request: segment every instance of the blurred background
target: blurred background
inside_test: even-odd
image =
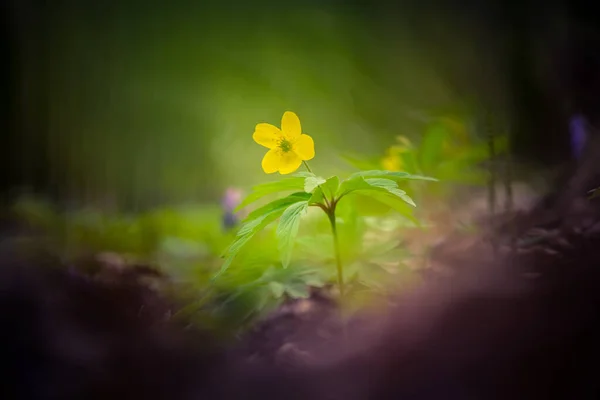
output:
[[[345,165],[338,155],[347,153],[382,154],[398,134],[418,138],[432,115],[452,115],[468,120],[489,111],[504,127],[511,126],[516,152],[532,162],[556,162],[568,158],[568,118],[591,101],[580,92],[598,83],[576,65],[590,58],[592,24],[575,14],[576,7],[549,2],[537,9],[532,1],[506,6],[502,2],[434,1],[404,1],[392,6],[385,2],[324,0],[287,3],[267,0],[253,1],[56,1],[20,0],[7,3],[5,40],[10,62],[4,75],[8,99],[1,159],[6,172],[2,187],[4,199],[27,189],[67,205],[95,204],[107,208],[139,210],[163,204],[218,200],[227,186],[249,187],[266,179],[259,165],[264,150],[251,140],[254,124],[265,121],[278,125],[283,111],[293,109],[300,117],[306,132],[317,141],[313,169],[324,175],[340,172]],[[547,150],[534,152],[542,140]]]
[[[279,126],[284,111],[294,111],[316,143],[316,156],[310,163],[313,171],[324,178],[338,173],[342,179],[358,169],[400,170],[439,178],[440,183],[403,186],[419,205],[414,214],[426,229],[419,230],[381,204],[345,200],[338,210],[338,224],[348,292],[358,305],[424,277],[431,248],[454,232],[471,244],[484,224],[476,219],[490,210],[486,187],[513,187],[514,209],[529,207],[545,189],[556,188],[554,169],[576,163],[586,136],[593,136],[600,124],[598,98],[600,91],[600,39],[593,13],[577,2],[520,2],[449,0],[364,1],[308,0],[301,2],[259,1],[10,0],[3,3],[4,101],[0,150],[0,229],[0,244],[54,254],[67,263],[99,278],[142,265],[165,274],[176,286],[159,282],[159,291],[181,299],[168,314],[191,316],[206,324],[236,328],[280,304],[282,299],[307,299],[316,288],[331,287],[336,279],[330,228],[323,212],[309,213],[303,220],[289,269],[282,267],[273,225],[256,235],[217,281],[211,279],[223,264],[222,253],[233,242],[242,215],[233,216],[232,207],[257,184],[282,178],[277,174],[266,176],[260,166],[266,150],[251,140],[255,125],[263,121]],[[490,142],[497,144],[495,161],[514,167],[490,174]],[[571,121],[576,116],[580,134],[575,145]],[[585,180],[572,191],[584,193],[590,189]],[[505,209],[507,195],[497,202],[496,211]],[[450,244],[459,254],[467,246]]]

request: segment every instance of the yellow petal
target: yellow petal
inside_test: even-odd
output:
[[[286,137],[291,140],[297,139],[301,134],[301,126],[300,121],[298,117],[295,113],[290,111],[286,111],[283,115],[281,125],[281,129]]]
[[[309,135],[303,134],[293,143],[293,151],[299,156],[301,160],[310,160],[315,157],[314,143],[313,139]]]
[[[390,155],[385,157],[384,157],[381,162],[383,169],[389,171],[398,171],[401,169],[402,163],[399,157],[393,156],[394,155]]]
[[[268,174],[272,173],[277,172],[280,166],[281,160],[281,152],[277,149],[270,149],[265,155],[262,160],[262,167],[264,172]]]
[[[266,123],[260,123],[256,125],[255,130],[253,134],[253,138],[255,142],[267,148],[272,149],[276,147],[280,140],[282,136],[280,129],[270,124]]]
[[[302,161],[298,155],[291,151],[286,153],[281,153],[279,160],[280,164],[279,165],[279,172],[282,174],[289,174],[297,170],[301,166]]]

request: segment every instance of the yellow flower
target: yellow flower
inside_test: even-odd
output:
[[[402,166],[402,161],[399,156],[391,154],[388,154],[382,159],[381,164],[384,170],[389,171],[400,171]]]
[[[256,125],[253,137],[255,142],[269,149],[262,161],[262,167],[265,173],[273,173],[278,171],[281,174],[288,174],[294,172],[299,168],[303,161],[311,160],[315,155],[313,138],[305,134],[302,134],[300,121],[297,115],[287,110],[282,117],[281,125],[281,129],[267,123],[260,123]]]
[[[413,147],[409,139],[403,136],[397,136],[397,141],[401,144],[389,147],[386,151],[386,155],[382,158],[381,163],[384,170],[391,171],[400,171],[404,165],[402,157],[402,154],[408,152]]]

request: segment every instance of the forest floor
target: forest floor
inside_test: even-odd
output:
[[[600,199],[590,199],[582,196],[570,202],[570,206],[558,211],[549,204],[540,201],[489,217],[479,218],[478,222],[481,234],[475,235],[455,231],[446,235],[435,247],[428,258],[427,267],[423,271],[427,279],[442,281],[451,278],[456,272],[475,271],[487,265],[499,266],[523,279],[543,281],[558,278],[567,269],[590,263],[590,257],[600,246]],[[340,345],[346,331],[359,332],[377,329],[367,315],[356,315],[351,318],[343,318],[335,301],[323,291],[317,291],[311,298],[290,300],[266,318],[258,322],[241,340],[240,350],[251,362],[265,362],[285,368],[308,365]]]

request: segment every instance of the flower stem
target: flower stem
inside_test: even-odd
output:
[[[305,161],[303,161],[304,166],[305,166],[309,173],[312,173],[312,171],[307,162]]]
[[[335,210],[335,202],[332,207],[328,210],[327,214],[330,222],[333,236],[337,271],[338,283],[340,294],[340,299],[343,299],[344,295],[344,282],[343,267],[341,259],[341,255],[339,243],[339,239],[337,231],[336,223]]]

